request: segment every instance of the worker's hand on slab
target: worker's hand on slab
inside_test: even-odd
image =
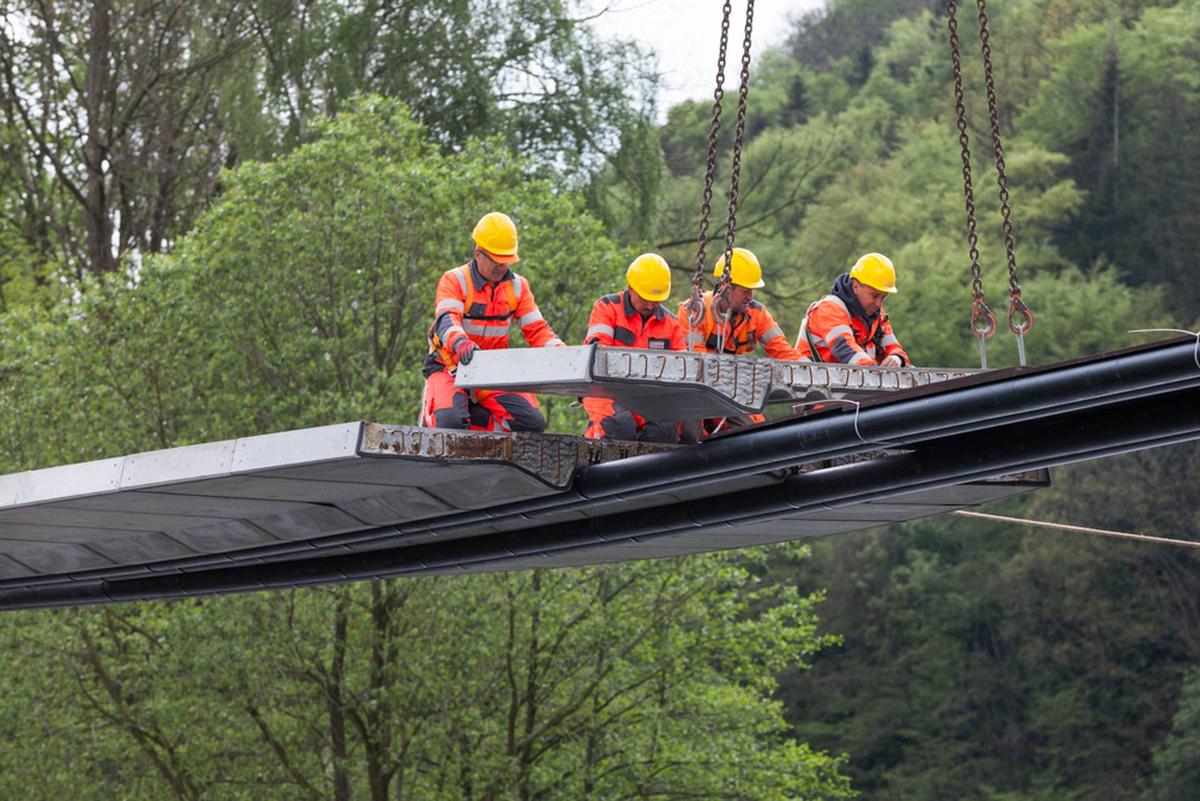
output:
[[[900,367],[904,365],[901,359],[898,355],[892,354],[884,358],[880,365],[883,367]]]
[[[454,351],[456,359],[459,364],[469,364],[476,349],[476,343],[464,337],[458,340],[454,346]]]

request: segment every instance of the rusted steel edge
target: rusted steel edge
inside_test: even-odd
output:
[[[434,460],[494,463],[521,470],[559,491],[571,485],[576,470],[589,465],[668,450],[678,446],[648,443],[585,439],[574,435],[481,432],[423,428],[412,426],[363,423],[357,455],[366,458],[401,458],[422,461]]]

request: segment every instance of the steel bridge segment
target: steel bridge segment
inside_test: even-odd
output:
[[[449,543],[444,542],[280,563],[120,581],[88,581],[60,587],[36,587],[0,592],[0,607],[21,607],[143,599],[297,586],[335,581],[471,570],[504,570],[519,564],[532,566],[573,560],[570,551],[603,545],[627,546],[680,534],[691,536],[732,526],[752,526],[778,519],[813,513],[960,485],[969,480],[1200,438],[1200,390],[1189,389],[992,429],[934,439],[912,451],[795,475],[759,492],[716,497],[708,504],[682,503],[576,523],[539,526],[503,535]]]
[[[59,582],[145,573],[174,572],[373,548],[384,548],[424,537],[440,539],[478,535],[608,513],[634,500],[643,505],[709,494],[737,486],[747,488],[771,481],[763,472],[868,450],[862,435],[878,412],[897,439],[904,435],[914,442],[949,432],[950,427],[995,425],[1077,406],[1085,406],[1198,381],[1193,339],[1183,338],[1034,370],[1000,371],[890,396],[863,406],[895,404],[901,415],[888,417],[897,410],[866,408],[861,416],[834,412],[814,416],[806,427],[792,431],[790,420],[706,442],[697,447],[583,468],[574,483],[564,491],[504,505],[461,512],[396,525],[252,547],[224,553],[171,559],[123,568],[94,569],[29,581]],[[953,395],[948,406],[940,395]]]
[[[713,498],[711,504],[682,503],[576,523],[537,526],[504,535],[307,559],[297,562],[245,566],[213,571],[118,581],[89,581],[61,587],[29,588],[0,592],[0,607],[20,607],[130,600],[287,587],[355,579],[542,566],[579,561],[570,552],[599,546],[651,544],[640,555],[655,556],[653,543],[671,535],[700,536],[712,530],[727,531],[732,526],[751,528],[782,518],[828,515],[831,510],[961,486],[962,482],[1200,438],[1200,390],[1190,389],[993,429],[935,439],[912,451],[794,475],[757,493],[736,493]]]
[[[690,419],[761,413],[769,402],[802,399],[810,388],[855,395],[902,391],[979,374],[978,370],[930,368],[887,368],[785,361],[762,358],[675,351],[599,347],[592,345],[554,348],[477,351],[469,364],[457,367],[456,384],[462,388],[523,391],[572,397],[607,397],[650,419]]]
[[[0,593],[0,606],[45,605],[54,597],[65,603],[88,603],[292,587],[336,581],[510,569],[515,566],[551,566],[576,550],[648,543],[679,535],[690,537],[734,526],[754,526],[826,510],[953,487],[972,480],[1200,439],[1200,390],[1193,389],[1124,403],[1118,408],[1091,409],[1046,419],[932,441],[923,449],[796,475],[756,494],[745,493],[716,497],[709,505],[679,504],[590,520],[585,524],[538,526],[505,535],[306,560],[302,562],[244,566],[224,571],[188,574],[61,588],[58,595],[39,597],[37,593]],[[642,556],[655,555],[649,548]]]
[[[232,567],[235,561],[286,557],[298,554],[328,554],[328,558],[338,558],[336,554],[346,554],[353,549],[367,545],[383,549],[422,531],[453,534],[455,527],[494,520],[507,521],[505,525],[511,529],[519,519],[524,519],[527,525],[547,524],[572,515],[571,505],[591,505],[595,511],[605,511],[596,506],[596,501],[607,498],[615,505],[639,488],[642,478],[637,473],[612,475],[611,468],[622,465],[600,464],[582,470],[581,477],[591,478],[591,473],[597,474],[597,481],[577,482],[575,487],[563,493],[531,499],[494,510],[479,510],[389,527],[371,532],[357,532],[347,535],[337,535],[295,543],[286,543],[248,549],[208,557],[192,558],[139,566],[124,573],[132,577],[135,571],[198,569],[220,565]],[[1025,383],[1037,373],[1063,373],[1051,383],[1061,391],[1080,381],[1104,403],[1144,393],[1165,392],[1187,383],[1179,372],[1177,345],[1168,342],[1134,348],[1120,353],[1056,366],[1038,371],[1023,371],[1019,374],[982,377],[956,382],[960,384],[975,385],[1013,378],[1023,379],[1015,383]],[[784,434],[792,440],[791,464],[795,464],[804,453],[812,454],[814,445],[827,456],[836,454],[846,443],[828,439],[829,431],[810,437],[789,431]],[[51,592],[50,582],[76,581],[76,590],[85,594],[84,586],[94,586],[99,577],[116,578],[122,570],[92,570],[64,576],[33,578],[23,582],[31,592],[38,589],[35,584],[41,583],[44,591]],[[718,440],[690,450],[688,462],[703,454],[699,461],[708,465],[710,470],[719,462],[737,462],[736,455],[727,452],[728,442],[715,449],[708,447],[719,445]],[[765,452],[763,436],[775,437],[768,426],[767,430],[745,432],[743,444],[749,452],[760,456]],[[744,475],[743,481],[763,481],[764,464],[759,461],[749,467],[733,471],[732,475]],[[301,582],[301,575],[321,575],[321,569],[315,565],[323,560],[318,558],[303,569],[296,561],[287,569],[297,571],[297,582]],[[924,408],[929,398],[914,398],[911,392],[895,398],[896,404]],[[837,414],[817,416],[808,421],[804,429],[820,428],[836,422]],[[1196,373],[1193,339],[1180,340],[1185,343],[1187,370],[1193,377]],[[681,492],[660,480],[655,487],[666,501],[683,497]],[[675,453],[662,453],[628,461],[629,465],[649,459],[659,469],[670,466],[658,460],[674,458]],[[1074,405],[1082,408],[1080,398],[1071,394],[1071,403],[1057,405],[1058,414]],[[983,415],[974,421],[977,426],[991,425],[1001,417]],[[468,544],[477,549],[482,542],[500,542],[500,537],[477,537]],[[857,433],[857,420],[855,420],[853,450],[864,451],[862,439]],[[1041,387],[1042,376],[1032,388],[1032,397],[1043,397],[1047,387]],[[1021,400],[1021,393],[1014,396],[1000,393],[1002,401]],[[197,574],[188,581],[189,586],[216,578],[200,579]],[[579,483],[586,483],[589,496],[583,496],[578,490]],[[714,493],[725,490],[734,485],[722,484],[721,488],[713,488]],[[700,482],[693,482],[687,485],[694,491]],[[607,538],[597,535],[596,542],[603,542]],[[793,427],[791,421],[777,425]],[[729,437],[729,441],[738,441],[743,437]],[[1151,376],[1156,367],[1160,374]],[[272,565],[265,565],[262,569],[271,569]],[[913,400],[923,401],[914,406]],[[1042,409],[1039,414],[1048,414]]]

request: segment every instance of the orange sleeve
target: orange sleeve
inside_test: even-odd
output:
[[[907,366],[911,366],[911,360],[908,355],[899,342],[895,335],[889,319],[885,316],[881,321],[883,355],[881,359],[891,355],[898,355],[902,360],[903,365]]]
[[[594,304],[589,319],[587,333],[585,337],[585,344],[597,344],[604,347],[611,347],[615,345],[614,311],[617,305],[599,299]]]
[[[764,307],[755,317],[755,331],[756,337],[762,344],[767,354],[771,358],[783,360],[799,360],[803,358],[799,351],[790,345],[782,330],[778,325],[769,311]]]
[[[843,306],[831,300],[827,300],[817,304],[808,315],[808,330],[816,344],[829,349],[835,362],[865,366],[877,365],[876,361],[860,347],[855,339],[850,316]]]
[[[560,347],[566,345],[555,333],[543,316],[536,302],[528,282],[523,276],[514,276],[515,289],[519,290],[515,318],[528,344],[533,347]]]
[[[456,341],[467,336],[463,323],[464,305],[466,297],[465,289],[460,281],[461,275],[453,269],[442,275],[437,285],[435,297],[435,315],[433,328],[445,347],[451,350]]]

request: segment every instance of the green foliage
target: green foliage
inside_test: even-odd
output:
[[[16,667],[5,673],[0,699],[0,791],[37,786],[43,797],[204,798],[578,798],[683,792],[702,798],[838,798],[850,795],[837,759],[791,739],[773,693],[776,672],[802,663],[831,640],[815,633],[814,598],[758,581],[739,555],[586,570],[376,583],[281,594],[8,616],[0,620],[0,638]],[[469,254],[471,225],[487,209],[504,208],[522,230],[522,273],[529,277],[547,317],[567,339],[580,339],[593,298],[612,287],[626,259],[574,195],[527,176],[527,164],[495,141],[472,142],[449,156],[430,143],[404,105],[368,96],[315,127],[311,141],[275,163],[246,163],[223,175],[224,193],[173,253],[144,261],[117,280],[91,282],[74,304],[0,314],[3,471],[358,418],[410,422],[415,407],[435,280]],[[554,407],[556,423],[578,431],[579,421]]]
[[[26,736],[36,728],[52,738],[52,749],[11,736],[0,754],[8,787],[43,785],[49,795],[86,784],[97,797],[246,799],[265,793],[284,798],[602,798],[683,793],[696,798],[829,799],[850,796],[836,759],[787,738],[779,703],[769,700],[776,671],[804,661],[830,640],[815,633],[814,603],[792,588],[764,585],[735,557],[710,556],[674,561],[668,571],[652,562],[584,570],[363,583],[348,587],[4,618],[2,631],[22,670],[4,676],[7,732]],[[37,782],[38,771],[53,765],[50,782]]]
[[[713,557],[580,571],[389,583],[198,602],[10,616],[0,620],[0,643],[11,656],[0,699],[0,795],[55,798],[652,797],[834,798],[849,794],[843,770],[868,798],[1168,800],[1195,796],[1200,574],[1193,554],[942,517],[818,544],[814,559]],[[60,188],[9,127],[0,146],[7,161],[39,168],[0,188],[0,469],[9,470],[350,419],[413,420],[435,279],[467,258],[471,223],[491,207],[512,213],[522,230],[522,263],[548,320],[567,341],[579,341],[593,298],[619,287],[621,269],[634,252],[654,247],[691,272],[712,101],[676,105],[657,130],[635,106],[646,85],[633,49],[606,50],[555,1],[499,5],[481,33],[479,3],[376,5],[258,3],[257,47],[238,51],[214,79],[215,113],[202,119],[230,163],[291,151],[275,162],[246,162],[184,192],[192,210],[215,198],[189,235],[192,211],[171,220],[170,254],[127,259],[123,274],[77,285],[59,304],[57,277],[72,251]],[[1200,9],[1195,0],[1018,0],[991,5],[992,39],[1023,295],[1038,317],[1028,348],[1035,365],[1135,343],[1128,328],[1195,324]],[[757,251],[767,272],[763,298],[790,334],[808,305],[865,250],[888,252],[900,269],[900,293],[887,303],[899,336],[919,364],[974,365],[961,176],[942,3],[839,0],[799,19],[788,45],[755,58],[736,241]],[[1055,486],[1005,510],[1068,522],[1184,536],[1197,530],[1195,448],[1175,448],[1056,471]],[[989,347],[992,366],[1016,364],[1015,347],[1004,326],[1006,269],[972,8],[959,12],[984,287],[1002,328]],[[732,92],[724,109],[710,235],[722,237],[733,114]],[[578,432],[579,412],[547,402],[553,428]],[[812,602],[825,587],[824,629],[845,636],[838,648],[815,630]],[[540,93],[523,70],[571,91]],[[27,60],[13,77],[24,86],[38,74]],[[364,88],[410,102],[356,96]]]
[[[1079,225],[1063,226],[1058,235],[1070,257],[1082,263],[1104,260],[1114,263],[1135,283],[1163,283],[1171,288],[1174,311],[1189,316],[1199,295],[1191,275],[1200,238],[1191,222],[1200,214],[1200,164],[1195,157],[1200,147],[1200,57],[1194,44],[1200,36],[1200,4],[1186,1],[1171,8],[1150,8],[1128,27],[1115,19],[1080,27],[1054,44],[1055,64],[1021,118],[1021,126],[1040,141],[1072,157],[1072,175],[1088,194]]]
[[[1144,796],[1148,801],[1172,801],[1196,796],[1200,791],[1200,728],[1200,671],[1193,670],[1185,680],[1169,737],[1154,751],[1155,772],[1152,790]]]
[[[848,752],[855,786],[871,798],[1112,799],[1133,797],[1145,787],[1187,798],[1188,722],[1171,724],[1186,666],[1200,658],[1197,564],[1190,553],[1024,533],[1010,527],[942,518],[907,525],[893,532],[833,539],[816,547],[814,560],[794,568],[772,564],[775,577],[830,591],[823,615],[828,630],[845,633],[845,647],[820,654],[813,669],[784,677],[783,693],[800,739]],[[1035,365],[1136,344],[1131,328],[1194,325],[1195,162],[1197,121],[1196,3],[1059,1],[990,4],[993,56],[1023,297],[1037,316],[1026,346]],[[961,170],[943,5],[863,2],[834,2],[800,20],[789,47],[759,58],[751,100],[761,124],[744,148],[737,241],[762,257],[767,285],[759,294],[788,331],[795,331],[807,307],[863,252],[877,249],[893,257],[899,271],[899,293],[887,303],[897,333],[918,364],[975,365],[979,354],[968,329],[970,290]],[[1054,488],[1008,506],[1013,513],[1123,530],[1189,535],[1197,530],[1194,450],[1179,447],[1057,471]],[[959,5],[964,77],[984,291],[1001,324],[989,347],[990,366],[1016,365],[1016,345],[1006,327],[1007,273],[973,6]],[[661,136],[672,177],[666,185],[661,239],[678,264],[691,265],[709,109],[697,102],[672,109]],[[722,189],[730,143],[721,142],[717,187]]]
[[[523,259],[518,269],[529,278],[548,319],[567,340],[581,340],[592,299],[613,287],[624,258],[574,196],[523,176],[524,163],[494,142],[471,144],[457,155],[443,155],[429,145],[402,105],[366,98],[314,132],[314,141],[275,163],[247,163],[225,176],[226,191],[174,254],[148,260],[122,284],[112,281],[91,285],[74,311],[25,312],[6,319],[3,402],[7,410],[4,445],[12,469],[354,419],[413,422],[422,382],[420,373],[437,277],[470,257],[469,230],[481,213],[504,207],[521,225]],[[551,407],[556,425],[577,431],[582,422],[562,404]],[[71,438],[31,441],[27,432],[45,427],[76,432]]]

